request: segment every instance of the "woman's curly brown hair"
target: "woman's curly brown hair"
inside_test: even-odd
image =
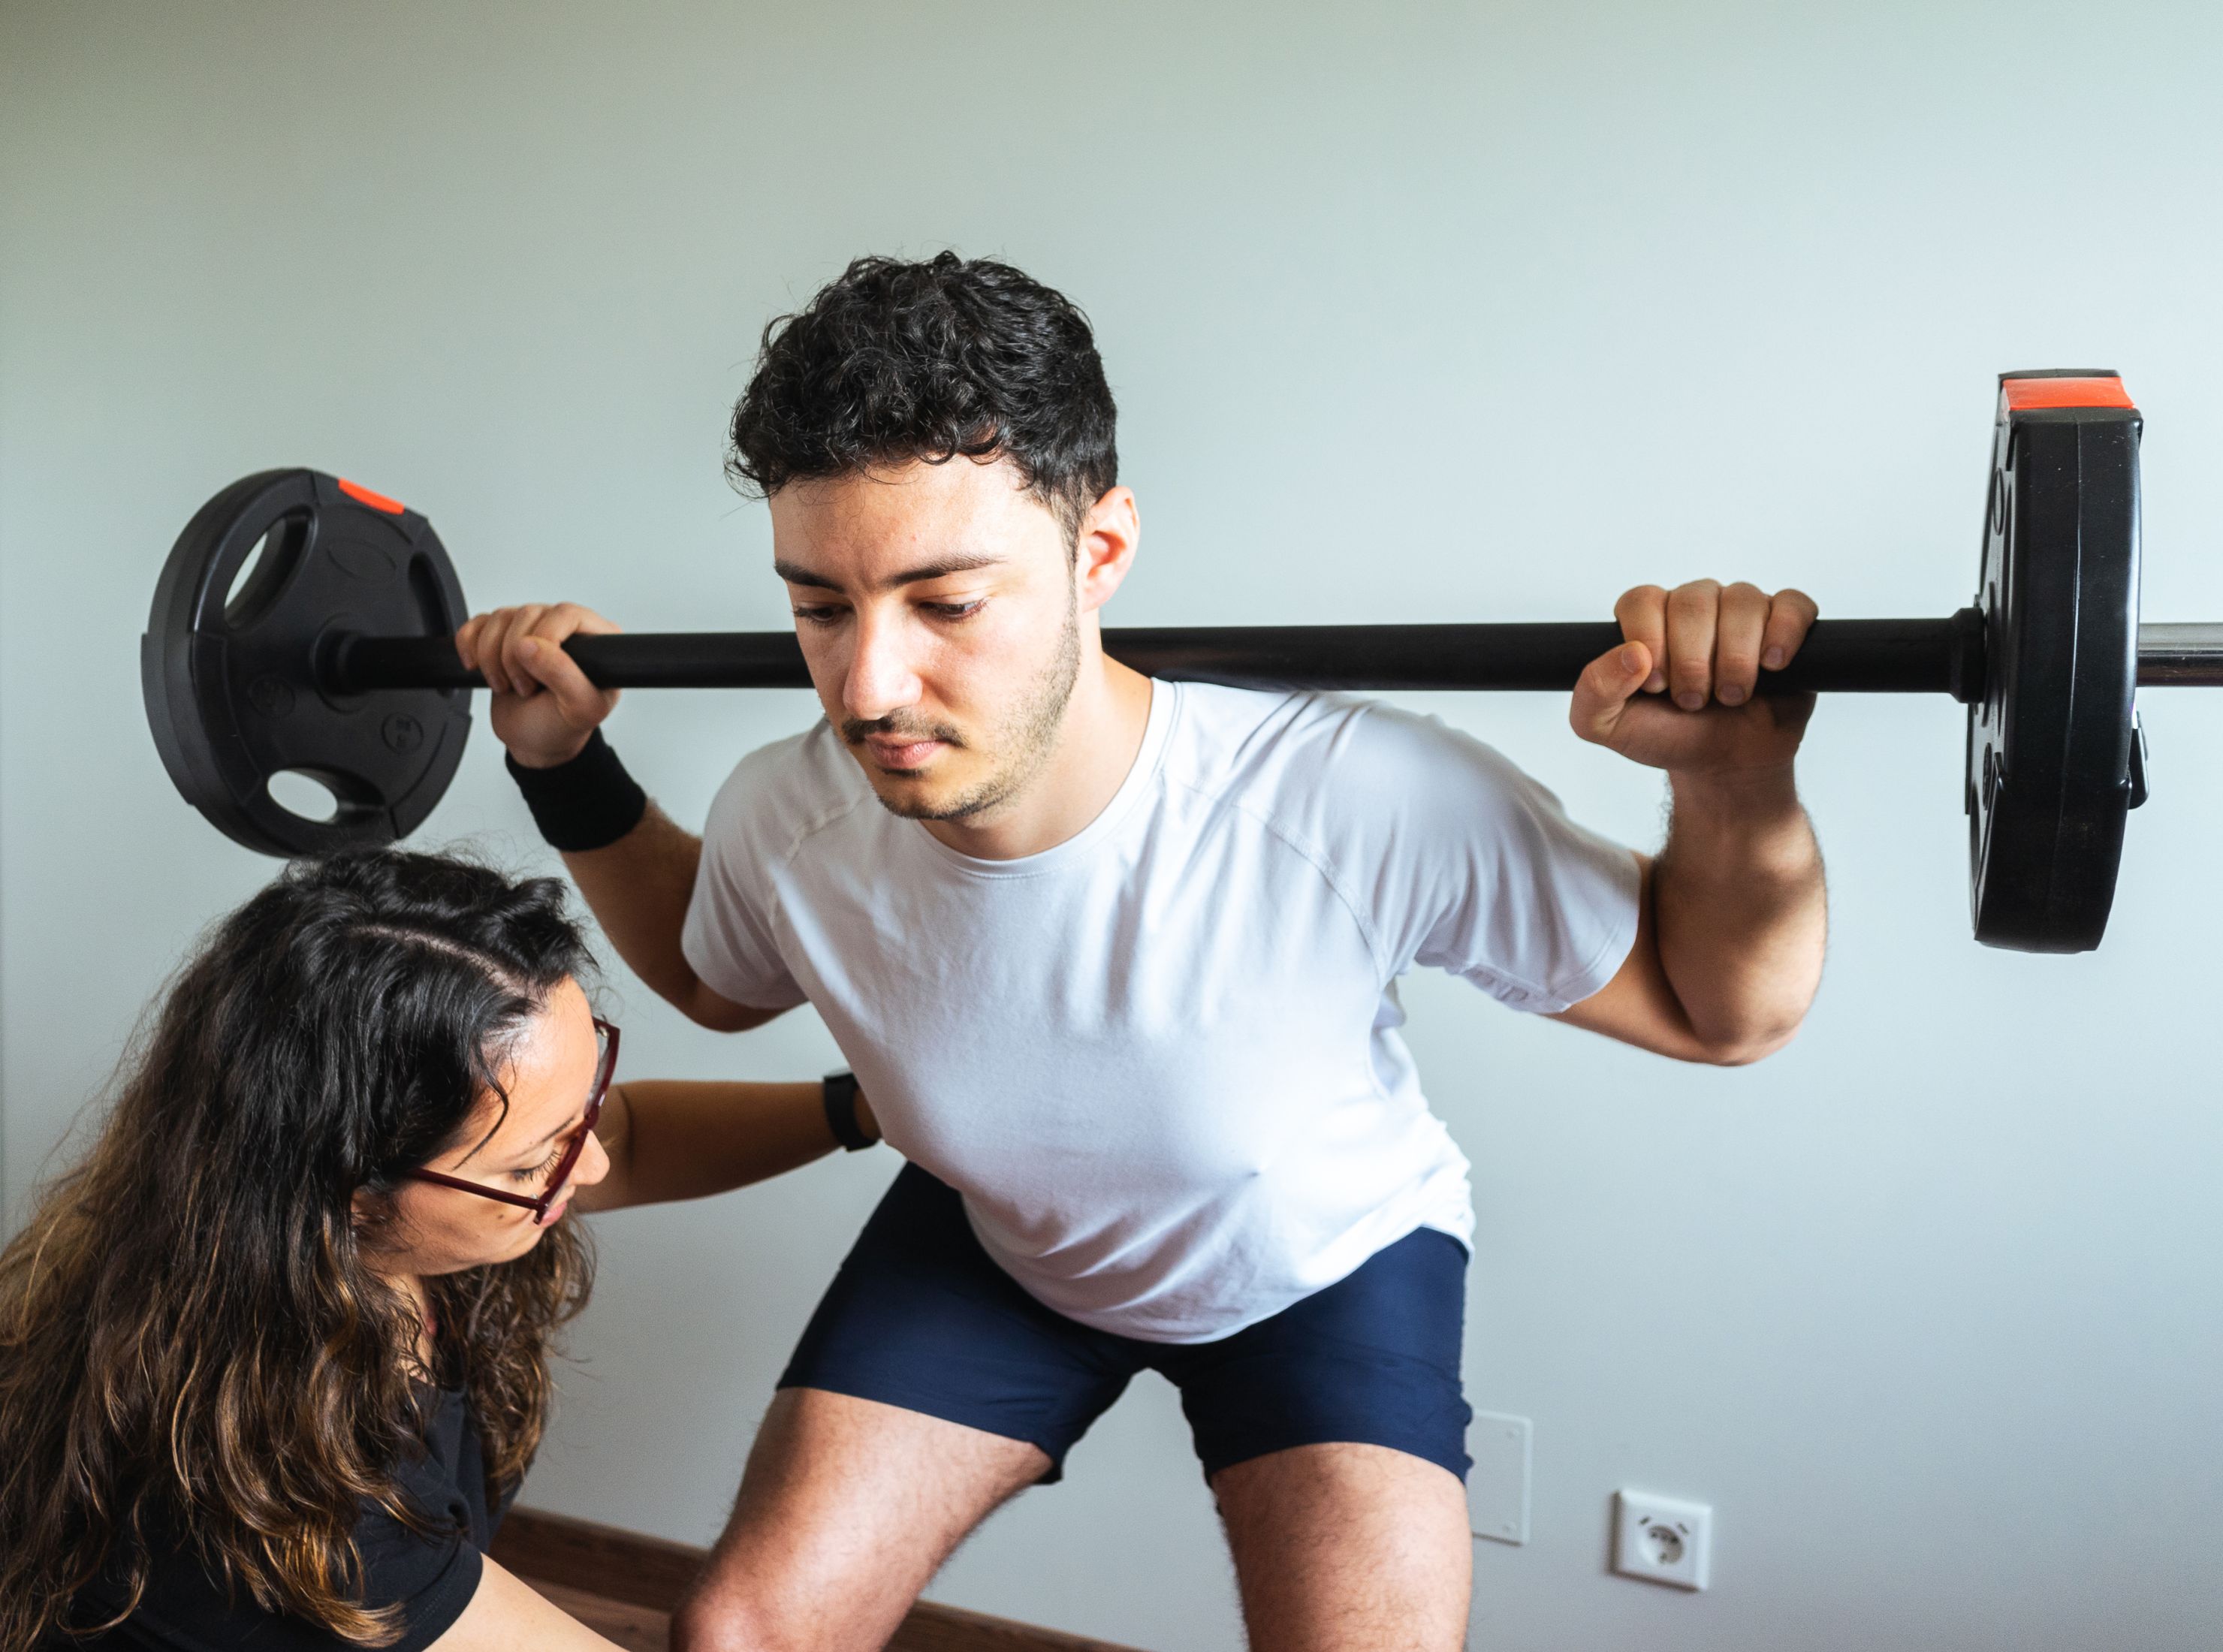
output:
[[[537,1449],[551,1397],[546,1360],[552,1332],[583,1307],[592,1279],[591,1251],[570,1225],[557,1226],[520,1259],[427,1279],[439,1330],[439,1372],[419,1368],[417,1308],[368,1264],[356,1195],[376,1211],[402,1171],[449,1146],[500,1082],[508,1046],[558,983],[590,968],[589,952],[554,880],[512,881],[491,870],[444,857],[392,852],[296,864],[214,929],[174,979],[140,1040],[91,1153],[45,1190],[0,1261],[0,1652],[27,1652],[50,1635],[97,1633],[135,1609],[158,1548],[184,1542],[218,1580],[242,1588],[262,1610],[295,1613],[365,1646],[395,1638],[394,1611],[366,1610],[353,1528],[371,1504],[421,1532],[428,1517],[397,1488],[395,1465],[422,1445],[431,1379],[462,1385],[483,1442],[490,1500],[514,1488]]]

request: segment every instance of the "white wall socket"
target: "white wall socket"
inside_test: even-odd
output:
[[[1705,1590],[1710,1579],[1711,1506],[1624,1489],[1616,1492],[1613,1570],[1626,1575],[1691,1591]]]

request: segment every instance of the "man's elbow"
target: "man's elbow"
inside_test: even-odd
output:
[[[721,1006],[702,1006],[691,1002],[681,1006],[683,1014],[695,1024],[714,1032],[731,1033],[746,1030],[756,1023]]]
[[[783,1011],[738,1004],[714,992],[697,979],[689,992],[671,996],[671,1002],[692,1021],[712,1031],[730,1033],[749,1030],[769,1021]]]
[[[1696,1040],[1696,1050],[1686,1058],[1699,1064],[1735,1068],[1753,1065],[1785,1048],[1794,1040],[1803,1022],[1803,1015],[1785,1025],[1772,1028],[1744,1031],[1710,1037],[1699,1036]]]

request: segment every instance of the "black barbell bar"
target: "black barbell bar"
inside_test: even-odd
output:
[[[1614,621],[1470,624],[1105,629],[1105,646],[1110,656],[1149,675],[1255,688],[1370,691],[1566,691],[1586,665],[1623,639]],[[1761,674],[1764,693],[1945,693],[1963,704],[1982,697],[1985,633],[1980,612],[1967,607],[1943,619],[1823,619],[1815,622],[1800,652],[1785,669]],[[811,687],[798,638],[790,631],[635,633],[574,637],[564,645],[593,683],[603,688],[776,688]],[[482,675],[463,668],[450,638],[340,633],[329,638],[320,652],[318,677],[328,692],[346,696],[392,688],[483,688]],[[2139,628],[2137,677],[2139,686],[2223,686],[2223,624],[2144,623]]]
[[[1590,622],[1106,629],[1104,647],[1116,659],[1150,675],[1249,688],[1382,691],[1570,689],[1584,667],[1623,640],[1618,624]],[[1981,613],[1970,607],[1944,619],[1835,619],[1817,621],[1791,664],[1760,677],[1766,692],[1945,693],[1965,703],[1982,694],[1984,627]],[[564,646],[595,684],[605,688],[767,688],[810,687],[801,647],[793,631],[616,634],[572,638]],[[344,696],[396,688],[457,689],[484,687],[482,674],[463,669],[450,639],[335,633],[320,651],[318,678],[328,692]]]

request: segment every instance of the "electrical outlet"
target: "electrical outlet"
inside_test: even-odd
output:
[[[1702,1591],[1709,1586],[1712,1509],[1708,1505],[1624,1489],[1616,1493],[1613,1569],[1622,1574],[1691,1591]]]

